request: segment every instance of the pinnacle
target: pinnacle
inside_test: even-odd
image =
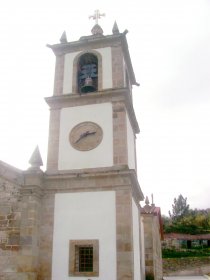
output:
[[[117,24],[115,20],[112,30],[112,33],[115,34],[119,34],[119,29]]]
[[[30,159],[29,162],[31,165],[31,169],[37,169],[37,170],[41,168],[39,167],[43,165],[43,164],[41,156],[39,149],[39,148],[37,145],[33,153],[32,154]]]
[[[67,39],[66,32],[64,31],[61,36],[60,41],[62,43],[67,43]]]

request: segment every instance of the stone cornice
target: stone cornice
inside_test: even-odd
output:
[[[136,80],[132,64],[129,51],[128,45],[127,41],[126,36],[121,36],[122,48],[124,54],[124,58],[126,63],[129,75],[131,82],[132,86],[133,85],[139,86],[140,84],[136,82]]]
[[[48,178],[48,179],[63,178],[65,179],[83,177],[83,178],[90,177],[94,177],[103,176],[104,174],[115,175],[120,173],[122,174],[126,174],[130,172],[132,170],[128,169],[128,166],[126,165],[119,165],[121,166],[103,167],[96,168],[76,169],[72,170],[50,171],[46,171],[45,174],[45,179]]]
[[[129,93],[127,88],[115,88],[113,89],[108,89],[81,95],[79,94],[75,94],[69,93],[71,94],[65,94],[57,96],[46,97],[45,100],[50,107],[54,109],[57,108],[69,107],[74,106],[78,106],[96,103],[110,102],[117,101],[121,101],[122,97],[128,99],[128,102],[131,102],[131,99],[129,97]]]
[[[85,95],[73,94],[68,94],[56,96],[46,97],[45,100],[52,110],[53,109],[60,109],[66,107],[80,106],[90,104],[102,103],[107,102],[124,102],[126,107],[131,124],[136,134],[140,132],[139,126],[137,121],[132,103],[131,97],[127,88],[117,88],[113,89],[110,89],[97,92],[91,93]]]
[[[132,186],[135,186],[135,188],[133,188],[134,197],[140,196],[139,197],[138,201],[142,201],[144,200],[144,196],[139,184],[136,172],[135,170],[132,170],[131,176]]]
[[[137,177],[135,170],[128,169],[128,166],[119,166],[117,167],[103,168],[87,169],[57,172],[52,173],[45,173],[44,180],[44,192],[57,192],[80,191],[97,191],[108,190],[127,189],[131,188],[134,197],[137,202],[143,199],[143,195],[138,182]]]

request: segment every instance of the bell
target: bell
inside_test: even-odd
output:
[[[96,89],[93,84],[93,81],[91,77],[87,77],[85,80],[84,84],[81,88],[81,92],[83,93],[94,92]]]

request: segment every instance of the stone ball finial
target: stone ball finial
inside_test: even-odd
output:
[[[91,32],[93,35],[103,35],[103,30],[99,24],[95,24],[92,29]]]

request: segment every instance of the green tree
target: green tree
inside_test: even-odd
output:
[[[195,225],[199,228],[203,229],[204,230],[208,230],[210,227],[210,213],[206,210],[202,209],[202,210],[195,209],[190,211],[192,214],[190,215],[193,215],[194,219],[194,221],[193,221]]]
[[[179,198],[174,198],[174,204],[172,204],[172,212],[169,211],[169,216],[171,217],[172,221],[176,221],[181,219],[182,217],[187,215],[189,212],[189,204],[187,204],[187,198],[184,198],[181,194],[177,197]]]
[[[167,233],[172,232],[183,233],[194,234],[209,233],[210,231],[210,209],[191,209],[189,208],[189,204],[187,204],[187,198],[184,198],[181,194],[177,197],[179,198],[174,198],[174,203],[172,206],[172,212],[169,211],[169,217],[164,216],[162,217],[164,232]]]

